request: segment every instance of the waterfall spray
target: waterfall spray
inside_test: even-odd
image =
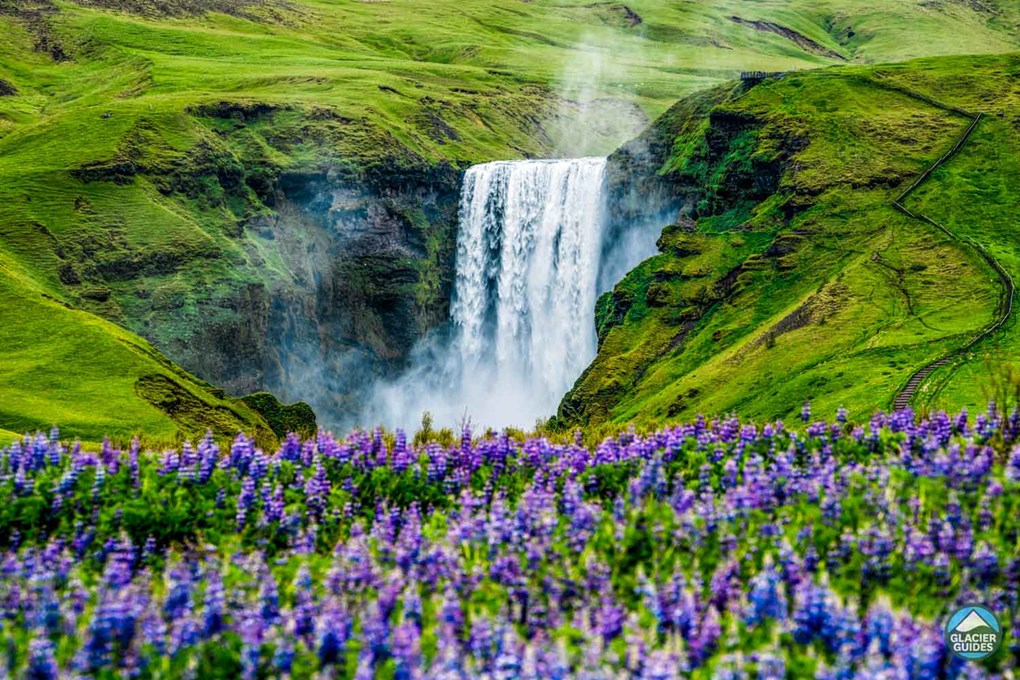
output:
[[[433,413],[438,424],[452,425],[465,416],[487,426],[532,426],[537,418],[553,414],[560,399],[595,355],[596,343],[593,320],[605,218],[604,191],[606,160],[599,157],[566,160],[497,162],[471,167],[466,174],[461,198],[454,301],[451,309],[452,337],[443,347],[430,346],[419,348],[409,372],[399,380],[376,389],[367,417],[392,425],[412,428],[425,410]]]

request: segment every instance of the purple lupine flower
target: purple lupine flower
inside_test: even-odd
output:
[[[314,520],[321,518],[326,506],[326,501],[331,489],[331,484],[329,480],[321,457],[316,457],[314,464],[314,472],[305,485],[306,503]]]
[[[981,541],[972,558],[973,570],[973,574],[979,585],[984,587],[989,585],[999,576],[999,562],[997,554],[987,541]]]
[[[37,630],[29,642],[28,653],[28,663],[25,675],[26,680],[57,680],[60,676],[60,670],[56,660],[55,647],[51,640],[47,637],[44,631]]]
[[[422,662],[421,654],[420,633],[417,626],[409,622],[405,622],[395,628],[393,632],[393,657],[396,663],[394,675],[395,680],[414,680],[423,677],[421,666]]]
[[[185,485],[190,484],[198,478],[198,470],[199,456],[192,446],[190,441],[185,441],[177,465],[177,477],[179,482]]]
[[[622,634],[625,615],[625,610],[614,602],[610,596],[607,594],[603,596],[601,604],[596,612],[596,623],[597,631],[607,643]]]
[[[768,559],[763,570],[750,581],[751,590],[749,595],[750,605],[744,621],[754,627],[766,619],[784,620],[787,615],[786,597],[782,580],[772,565],[771,559]]]
[[[271,573],[268,569],[264,569],[260,575],[259,598],[259,615],[263,623],[267,626],[277,625],[280,621],[280,613],[279,596],[276,582]]]
[[[240,635],[242,642],[241,660],[242,676],[243,680],[255,680],[258,676],[261,657],[261,647],[263,639],[264,629],[263,623],[257,613],[253,611],[247,611],[242,614],[240,626]]]
[[[169,587],[163,605],[163,611],[168,622],[181,617],[192,607],[192,586],[190,570],[183,564],[177,564],[169,570]]]
[[[1008,458],[1005,470],[1005,475],[1008,480],[1015,483],[1020,483],[1020,443],[1012,447]]]
[[[346,646],[350,633],[350,620],[336,601],[326,603],[316,626],[316,633],[317,643],[316,650],[321,668],[343,663]]]
[[[223,631],[225,627],[224,617],[226,602],[222,578],[217,570],[211,570],[206,577],[206,587],[204,595],[203,618],[203,623],[202,627],[204,636],[211,637]]]
[[[292,671],[295,657],[295,651],[292,640],[287,635],[282,635],[277,642],[273,658],[273,664],[277,677],[288,677]]]
[[[242,489],[237,501],[237,510],[236,519],[238,531],[242,531],[247,523],[248,514],[253,508],[257,498],[254,479],[246,476],[242,481]]]
[[[202,629],[195,617],[190,607],[184,611],[180,617],[170,621],[170,656],[178,656],[184,654],[197,644],[200,640],[202,635]]]
[[[690,659],[693,667],[701,666],[714,652],[722,632],[718,611],[713,606],[708,609],[698,622],[695,630],[695,634],[690,643]]]

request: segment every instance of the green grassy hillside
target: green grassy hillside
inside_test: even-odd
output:
[[[1003,288],[997,274],[964,237],[971,237],[988,249],[1015,278],[1019,275],[1015,236],[1020,56],[988,58],[944,58],[891,66],[831,69],[771,79],[748,90],[717,91],[710,112],[684,102],[613,160],[621,173],[653,174],[675,191],[682,218],[662,233],[659,255],[642,264],[599,301],[600,352],[596,360],[562,403],[560,416],[569,421],[653,422],[665,418],[726,411],[790,418],[806,400],[823,410],[845,406],[859,417],[890,403],[916,369],[961,349],[995,319]],[[1015,399],[1016,324],[1013,320],[924,382],[916,406],[978,406],[996,391]],[[952,148],[971,121],[966,112],[986,113],[969,143],[905,201],[908,208],[946,224],[954,237],[894,209],[891,201],[934,161]],[[672,140],[650,168],[639,168],[640,148],[656,148],[656,137]]]
[[[175,367],[146,342],[97,316],[64,306],[13,273],[0,258],[0,310],[17,320],[0,324],[0,345],[3,349],[3,398],[0,402],[0,420],[7,431],[32,431],[45,425],[60,423],[69,435],[96,442],[106,435],[125,441],[135,434],[143,434],[150,443],[176,441],[180,435],[212,430],[222,436],[249,429],[262,441],[268,443],[275,436],[264,418],[241,401],[225,398],[224,394]]]
[[[142,377],[161,374],[197,400],[230,410],[229,426],[251,423],[249,413],[165,361],[139,335],[209,379],[229,370],[203,360],[210,342],[243,359],[265,331],[266,289],[296,279],[278,241],[253,234],[245,225],[275,214],[273,199],[281,175],[311,173],[357,182],[373,176],[495,159],[559,153],[606,152],[679,97],[736,75],[742,69],[794,70],[847,62],[890,60],[951,51],[1000,52],[1017,48],[1018,10],[1009,2],[810,1],[692,3],[649,0],[620,3],[498,0],[361,2],[208,0],[0,1],[0,273],[3,285],[0,428],[19,430],[60,421],[68,434],[92,437],[144,428],[160,435],[205,428],[140,387]],[[418,301],[421,319],[434,318],[442,307],[438,270],[451,249],[433,233],[425,236],[427,254],[410,263],[419,276],[406,294]],[[929,141],[933,150],[951,127],[947,121]],[[379,338],[377,319],[369,316],[364,334]],[[430,228],[414,208],[407,222]]]

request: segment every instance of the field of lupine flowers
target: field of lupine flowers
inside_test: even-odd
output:
[[[699,420],[644,436],[627,432],[594,448],[498,435],[474,438],[468,429],[453,446],[410,445],[403,434],[355,433],[342,440],[325,433],[305,442],[291,436],[277,452],[261,452],[243,436],[222,447],[210,438],[174,451],[144,452],[137,447],[86,452],[53,434],[25,438],[0,452],[0,674],[14,677],[385,678],[907,678],[1012,677],[1020,659],[1020,617],[1016,612],[1020,567],[1020,414],[933,415],[918,422],[910,411],[876,415],[864,426],[813,420],[806,405],[801,425],[753,424],[734,419]],[[982,602],[995,610],[1008,634],[997,654],[980,664],[957,660],[947,652],[940,627],[954,606]]]

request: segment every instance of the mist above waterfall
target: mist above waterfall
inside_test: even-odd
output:
[[[624,143],[638,135],[651,121],[632,96],[622,96],[618,86],[631,80],[630,71],[638,68],[645,57],[625,47],[614,33],[609,32],[588,33],[571,47],[570,56],[561,63],[556,90],[559,105],[554,116],[542,126],[548,131],[556,156],[571,157],[610,153]]]
[[[466,417],[488,426],[532,426],[536,419],[553,414],[560,399],[596,353],[593,315],[603,245],[605,158],[584,158],[565,160],[497,162],[474,166],[466,173],[461,198],[455,285],[450,328],[425,340],[413,353],[410,369],[397,380],[378,385],[361,420],[411,428],[419,422],[423,412],[430,411],[439,425],[452,425]]]

